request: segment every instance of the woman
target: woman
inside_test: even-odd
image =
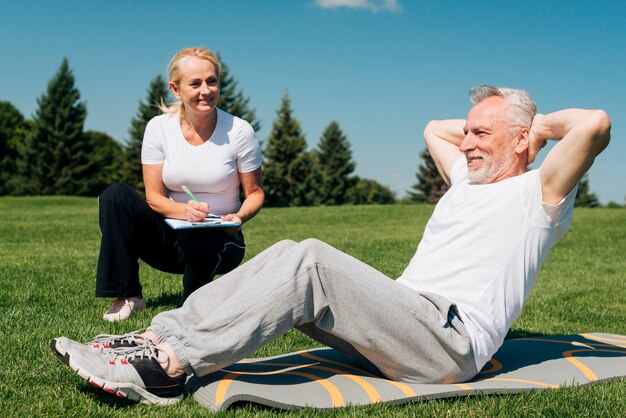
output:
[[[99,219],[102,238],[96,281],[96,296],[116,298],[104,316],[105,321],[125,320],[134,312],[145,307],[138,275],[138,258],[159,270],[183,275],[183,301],[195,290],[213,279],[216,274],[223,274],[235,268],[243,259],[245,248],[244,239],[240,228],[205,228],[173,230],[164,222],[164,218],[174,218],[200,222],[209,213],[221,215],[222,219],[242,224],[252,218],[261,208],[264,198],[261,177],[261,151],[253,129],[248,123],[217,108],[219,97],[220,63],[210,50],[203,48],[185,48],[172,57],[169,67],[169,88],[179,102],[171,106],[161,105],[164,114],[155,117],[146,126],[142,149],[142,161],[146,200],[127,185],[118,183],[111,186],[99,198]],[[183,185],[188,186],[199,202],[190,199],[182,190]],[[246,198],[240,202],[240,185]]]

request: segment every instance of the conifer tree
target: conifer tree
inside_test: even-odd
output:
[[[24,136],[26,125],[23,115],[9,101],[0,101],[0,195],[10,194],[13,190],[11,185],[15,180],[17,173],[18,147]]]
[[[84,133],[84,140],[92,151],[92,157],[87,164],[80,168],[82,180],[75,194],[87,196],[98,196],[111,184],[121,180],[123,166],[126,160],[124,150],[121,144],[105,133],[94,131],[88,131]]]
[[[257,133],[261,127],[260,121],[256,120],[255,110],[249,108],[249,98],[244,96],[243,92],[238,87],[238,82],[230,73],[229,67],[221,60],[221,55],[217,55],[221,65],[220,86],[220,96],[218,104],[219,108],[233,115],[241,118],[247,121]]]
[[[426,147],[420,154],[422,161],[418,168],[416,175],[417,181],[408,192],[409,198],[412,202],[421,203],[425,202],[431,204],[436,204],[449,188],[441,176],[436,166],[428,149]]]
[[[84,141],[83,126],[87,113],[85,103],[80,101],[80,93],[74,84],[75,80],[67,59],[65,57],[60,67],[48,84],[47,92],[37,100],[38,108],[33,119],[32,130],[27,137],[22,173],[30,182],[30,192],[43,195],[58,194],[75,194],[77,184],[80,182],[80,172],[75,172],[75,168],[84,164],[90,157],[91,151]]]
[[[318,148],[317,152],[319,160],[318,166],[321,174],[321,183],[318,187],[321,203],[328,205],[340,205],[346,202],[347,198],[346,194],[353,183],[349,177],[354,170],[355,164],[352,160],[352,156],[350,148],[350,144],[336,121],[332,121],[323,132]]]
[[[131,121],[131,125],[128,132],[129,136],[125,149],[126,155],[123,171],[123,179],[126,183],[142,192],[144,188],[141,159],[141,150],[145,128],[148,122],[154,117],[162,113],[158,106],[162,102],[168,102],[169,92],[168,86],[163,77],[159,74],[151,81],[147,91],[145,102],[140,101],[137,112]]]
[[[354,186],[348,191],[347,195],[348,203],[357,204],[391,204],[395,202],[395,193],[385,186],[374,180],[361,178],[355,175],[352,179]]]
[[[292,115],[291,102],[289,96],[285,92],[280,107],[277,111],[277,117],[273,123],[272,130],[267,140],[264,154],[265,158],[263,183],[266,193],[265,205],[270,206],[290,206],[308,204],[306,196],[310,192],[307,180],[309,167],[307,165],[311,157],[305,154],[306,142],[299,123]]]
[[[595,207],[599,206],[598,198],[596,194],[591,192],[589,187],[589,183],[588,174],[584,174],[579,182],[579,183],[575,199],[575,207]]]

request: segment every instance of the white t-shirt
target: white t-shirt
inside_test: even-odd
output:
[[[163,164],[162,178],[168,197],[177,202],[187,202],[189,198],[180,187],[185,184],[199,200],[208,204],[211,212],[220,215],[237,212],[240,208],[239,189],[240,184],[239,173],[251,172],[262,166],[262,160],[260,146],[253,129],[248,122],[217,109],[217,125],[210,139],[201,145],[195,146],[188,143],[183,136],[180,124],[180,113],[159,115],[149,121],[145,130],[142,148],[142,164]]]
[[[511,325],[520,315],[522,306],[535,282],[541,265],[551,249],[566,233],[571,223],[577,186],[555,207],[542,202],[539,169],[492,184],[474,185],[468,183],[465,158],[461,157],[454,165],[451,174],[452,186],[437,205],[426,227],[421,241],[414,256],[398,281],[414,290],[434,293],[445,297],[455,303],[472,341],[477,369],[481,369],[501,345]]]

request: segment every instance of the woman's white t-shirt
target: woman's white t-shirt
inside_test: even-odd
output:
[[[250,124],[244,120],[217,109],[217,124],[213,134],[204,144],[195,146],[188,143],[184,137],[180,125],[180,113],[159,115],[149,121],[145,130],[141,154],[142,164],[163,164],[162,179],[166,189],[166,195],[176,202],[187,202],[189,198],[180,187],[185,184],[199,200],[208,204],[211,212],[218,215],[223,215],[237,212],[241,205],[239,194],[240,179],[238,174],[254,171],[262,166],[260,145]]]

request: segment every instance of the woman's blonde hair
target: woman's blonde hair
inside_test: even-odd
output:
[[[182,62],[189,57],[196,57],[207,60],[213,64],[216,70],[218,81],[219,82],[221,75],[221,65],[217,57],[213,52],[205,47],[192,47],[188,48],[185,48],[177,52],[170,61],[168,68],[169,82],[174,84],[178,88],[179,88],[182,75],[181,66]],[[172,114],[180,111],[182,116],[184,109],[181,102],[166,105],[162,98],[159,107],[164,113]]]

